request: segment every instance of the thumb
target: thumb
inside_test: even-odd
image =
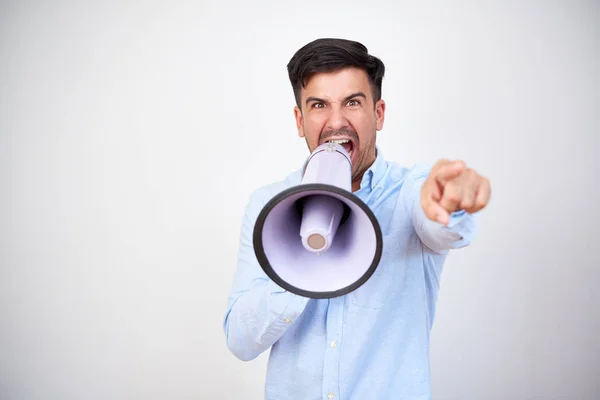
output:
[[[421,206],[427,218],[445,225],[449,224],[449,218],[450,216],[447,210],[442,207],[439,202],[439,199],[436,199],[435,192],[429,192],[428,194],[424,193],[424,197],[422,197]]]
[[[444,225],[448,225],[450,216],[447,210],[444,209],[441,205],[434,201],[431,201],[428,206],[428,214],[432,216],[428,217],[432,220]]]

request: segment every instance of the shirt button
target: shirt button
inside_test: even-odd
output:
[[[288,324],[292,322],[292,320],[288,317],[287,316],[284,320],[284,322],[288,323]]]
[[[338,345],[337,344],[335,340],[330,343],[330,347],[334,348]]]
[[[331,399],[332,399],[336,396],[331,392],[328,393],[328,398]]]

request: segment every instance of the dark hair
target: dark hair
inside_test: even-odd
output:
[[[381,99],[381,90],[385,67],[381,60],[369,54],[367,48],[361,43],[345,39],[323,38],[312,41],[301,48],[296,52],[287,65],[288,75],[293,88],[296,103],[300,108],[300,92],[312,75],[316,73],[333,71],[348,67],[357,67],[362,69],[367,73],[372,90],[373,97],[375,102]]]

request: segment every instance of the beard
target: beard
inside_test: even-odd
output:
[[[355,163],[353,163],[352,168],[352,182],[360,181],[363,175],[370,166],[372,165],[376,158],[377,153],[376,146],[376,137],[374,134],[371,139],[365,144],[364,148],[360,149],[357,154]]]
[[[354,129],[348,127],[344,127],[337,130],[330,130],[322,132],[319,141],[319,145],[325,142],[331,138],[342,136],[348,137],[355,143],[355,147],[358,147],[359,141],[358,135]]]

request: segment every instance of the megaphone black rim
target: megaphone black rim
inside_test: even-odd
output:
[[[295,186],[287,189],[274,196],[263,208],[259,214],[256,221],[253,234],[254,248],[255,254],[261,267],[268,277],[285,290],[304,297],[319,299],[339,297],[349,293],[357,289],[365,283],[374,273],[380,261],[383,248],[382,232],[378,221],[371,209],[360,199],[355,195],[343,189],[332,185],[317,183],[310,183]],[[372,224],[376,237],[376,248],[372,263],[364,274],[355,282],[343,288],[332,291],[312,291],[299,288],[280,278],[278,274],[273,269],[269,262],[264,249],[262,237],[262,231],[268,215],[275,206],[288,197],[294,194],[305,191],[321,191],[332,192],[345,198],[361,208]]]

